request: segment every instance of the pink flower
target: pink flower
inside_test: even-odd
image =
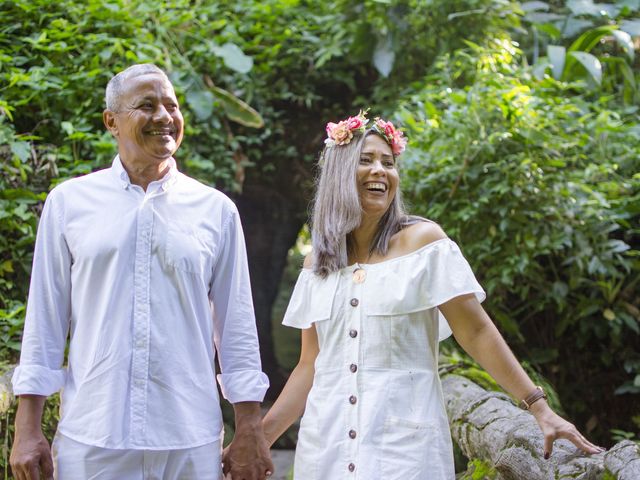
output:
[[[343,120],[337,124],[329,123],[327,126],[327,132],[329,137],[334,141],[336,145],[344,145],[349,143],[353,137],[352,129],[349,128],[349,120]]]
[[[364,126],[364,122],[362,117],[358,116],[354,117],[349,117],[346,122],[347,122],[348,128],[351,130],[356,130],[361,128]]]
[[[384,137],[391,147],[393,154],[397,156],[401,154],[406,149],[407,140],[403,133],[395,128],[391,121],[387,122],[378,118],[375,121],[376,130]]]
[[[329,122],[326,126],[327,137],[325,141],[326,146],[343,145],[349,144],[353,138],[355,133],[363,134],[369,121],[366,117],[367,110],[361,111],[357,115],[349,117],[337,123]],[[405,149],[407,141],[402,132],[396,129],[392,123],[383,120],[376,117],[372,128],[380,135],[381,135],[390,146],[394,155],[400,155]]]

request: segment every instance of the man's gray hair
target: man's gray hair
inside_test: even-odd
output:
[[[114,112],[119,112],[121,105],[121,98],[124,91],[124,86],[127,80],[139,76],[147,74],[158,74],[162,76],[170,83],[169,79],[165,72],[154,64],[136,64],[115,75],[108,83],[106,88],[105,101],[107,109]]]
[[[313,272],[323,277],[348,265],[348,256],[352,247],[349,234],[360,225],[363,213],[358,192],[356,174],[365,138],[369,135],[379,135],[376,131],[369,129],[361,135],[355,136],[349,144],[341,146],[326,146],[320,156],[320,172],[316,181],[316,193],[311,216],[313,256]],[[403,203],[399,187],[389,208],[381,219],[369,253],[387,254],[391,237],[401,229],[424,219],[407,215]]]

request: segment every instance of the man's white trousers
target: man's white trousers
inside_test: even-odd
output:
[[[54,439],[52,447],[56,480],[222,480],[221,457],[221,442],[217,441],[200,447],[174,450],[131,450],[107,449],[79,443],[58,433]]]

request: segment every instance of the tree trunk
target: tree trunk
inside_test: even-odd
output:
[[[263,371],[269,376],[271,384],[266,399],[275,399],[281,390],[286,380],[285,374],[281,370],[276,359],[271,327],[272,307],[278,292],[278,287],[287,261],[289,249],[294,245],[299,232],[306,220],[305,202],[300,200],[300,191],[293,185],[283,186],[281,190],[264,186],[245,185],[242,194],[235,199],[241,216],[246,240],[253,298],[256,317]]]
[[[629,441],[620,442],[605,453],[594,455],[583,455],[568,440],[560,440],[555,442],[551,459],[543,459],[543,438],[533,416],[515,406],[510,398],[504,394],[485,390],[467,378],[456,375],[447,375],[442,380],[446,406],[453,438],[467,457],[481,459],[493,465],[502,480],[539,480],[572,479],[590,480],[603,479],[606,470],[619,480],[640,480],[640,450],[637,445]]]

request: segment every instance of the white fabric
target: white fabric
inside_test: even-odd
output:
[[[349,479],[370,480],[449,480],[454,478],[452,446],[437,367],[439,338],[443,337],[443,331],[451,332],[436,307],[455,297],[473,293],[482,302],[486,296],[456,244],[449,239],[441,239],[405,256],[375,264],[351,266],[322,279],[305,268],[301,273],[282,323],[299,328],[308,328],[314,323],[317,332],[320,351],[315,363],[315,375],[300,428],[295,459],[295,480]],[[366,271],[366,279],[360,284],[353,282],[353,273],[359,267]]]
[[[48,395],[63,387],[59,433],[82,443],[113,449],[173,449],[193,447],[217,441],[223,426],[215,380],[214,358],[217,352],[222,372],[218,379],[229,402],[261,401],[269,383],[261,368],[244,241],[237,208],[225,195],[178,172],[174,164],[164,179],[151,183],[145,191],[130,181],[117,156],[111,168],[61,183],[47,197],[38,230],[20,363],[13,377],[14,393]],[[70,332],[68,369],[63,368],[65,341]]]
[[[62,435],[56,434],[52,446],[54,465],[54,479],[59,480],[206,480],[222,480],[221,455],[221,442],[219,441],[193,448],[174,450],[114,450],[82,444]]]

